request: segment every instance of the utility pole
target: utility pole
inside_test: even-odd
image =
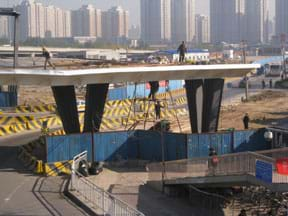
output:
[[[248,41],[243,40],[241,41],[242,53],[243,59],[242,63],[245,64],[246,64],[246,47],[247,43],[246,42]],[[249,84],[248,75],[246,75],[245,78],[245,95],[246,101],[248,101],[249,95],[248,91],[249,89]]]
[[[283,63],[282,64],[283,69],[282,72],[285,79],[286,79],[286,65],[285,54],[285,50],[286,36],[285,34],[281,34],[281,43],[282,59]]]

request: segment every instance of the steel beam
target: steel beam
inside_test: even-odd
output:
[[[187,97],[189,111],[190,121],[192,133],[201,133],[202,125],[202,115],[203,95],[203,82],[202,78],[197,80],[185,80],[185,85]]]
[[[106,99],[109,87],[109,84],[90,84],[88,85],[87,86],[86,93],[85,110],[84,131],[82,132],[89,132],[93,131],[98,132],[100,129],[101,124],[105,106]]]
[[[218,128],[218,124],[221,106],[222,97],[224,84],[224,79],[205,79],[204,83],[203,94],[203,105],[202,126],[202,133],[212,132],[216,132]]]
[[[77,107],[76,99],[75,90],[74,86],[52,86],[52,89],[57,106],[57,110],[60,116],[66,134],[80,133],[80,126]]]

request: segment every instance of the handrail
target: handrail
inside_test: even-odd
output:
[[[130,206],[110,193],[99,187],[91,181],[83,176],[82,174],[77,171],[78,167],[77,167],[79,162],[84,159],[87,159],[87,151],[80,153],[73,158],[71,181],[72,190],[73,189],[79,193],[95,206],[102,211],[104,215],[115,216],[121,215],[134,216],[144,216],[144,214]]]
[[[198,177],[220,176],[247,175],[256,177],[256,161],[259,160],[272,164],[272,183],[288,183],[288,176],[284,176],[277,173],[275,163],[277,157],[283,157],[283,153],[288,154],[288,148],[276,151],[265,151],[266,155],[271,152],[273,153],[273,157],[261,154],[258,152],[244,152],[240,153],[217,156],[217,163],[213,162],[213,157],[198,158],[173,161],[162,163],[152,163],[147,165],[147,170],[149,174],[149,180],[152,181],[173,180],[178,179]],[[164,176],[164,179],[161,177]]]

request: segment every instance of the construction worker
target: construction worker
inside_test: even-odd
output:
[[[157,81],[151,81],[149,82],[150,86],[150,92],[148,98],[153,100],[153,102],[156,98],[155,99],[155,94],[158,92],[159,88],[159,82]]]
[[[244,129],[249,129],[249,123],[250,119],[248,114],[247,112],[243,118]]]
[[[163,107],[160,102],[161,101],[157,101],[155,104],[155,110],[156,120],[161,118],[161,108],[163,108]]]
[[[179,54],[179,62],[182,63],[184,62],[185,58],[185,54],[187,51],[187,47],[186,49],[185,43],[183,40],[180,46],[179,46],[177,51]]]
[[[47,68],[47,62],[54,70],[55,68],[56,67],[52,64],[51,59],[51,55],[49,51],[43,46],[42,49],[42,53],[45,58],[44,69],[45,71]]]

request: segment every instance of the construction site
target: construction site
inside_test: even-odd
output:
[[[0,9],[0,15],[9,16],[14,20],[14,31],[13,46],[2,46],[0,50],[0,159],[0,215],[84,215],[135,216],[154,215],[225,216],[265,215],[285,216],[288,212],[288,129],[287,74],[285,68],[285,52],[283,59],[283,72],[278,64],[273,66],[275,59],[262,56],[247,56],[243,43],[241,58],[229,59],[212,54],[206,49],[187,50],[184,43],[176,50],[91,49],[40,47],[19,47],[17,39],[17,27],[20,14],[12,8]],[[251,63],[246,65],[246,57]]]
[[[238,70],[242,65],[222,65],[194,66],[173,64],[164,66],[139,63],[94,62],[81,60],[53,59],[55,70],[42,71],[43,59],[33,66],[30,58],[20,60],[26,63],[16,71],[4,67],[0,69],[5,76],[1,82],[3,94],[10,89],[7,85],[17,85],[17,106],[2,108],[0,120],[0,132],[3,154],[12,151],[14,156],[37,180],[37,192],[51,205],[45,208],[50,212],[65,213],[64,204],[53,204],[57,199],[48,194],[47,190],[58,190],[54,187],[64,181],[68,185],[61,196],[67,197],[83,210],[81,215],[237,215],[244,209],[248,215],[287,215],[287,177],[284,164],[288,153],[286,129],[288,112],[287,91],[283,89],[262,89],[258,87],[263,78],[255,76],[256,65]],[[245,89],[232,86],[240,82],[245,73],[252,78],[248,96],[245,100]],[[249,116],[249,129],[244,129],[243,118],[247,112]],[[69,75],[62,76],[65,72],[79,73],[79,77],[69,79]],[[75,86],[75,97],[69,98],[71,85]],[[125,70],[136,75],[125,75]],[[68,84],[60,87],[58,81]],[[197,85],[203,89],[199,95]],[[201,76],[204,83],[198,84]],[[211,155],[211,149],[215,151],[216,155]],[[152,70],[153,77],[147,72]],[[53,77],[59,71],[59,77]],[[85,71],[96,75],[87,75]],[[11,63],[13,59],[4,60]],[[99,93],[93,94],[92,90]],[[84,76],[90,76],[88,80]],[[9,204],[5,208],[9,210]]]

